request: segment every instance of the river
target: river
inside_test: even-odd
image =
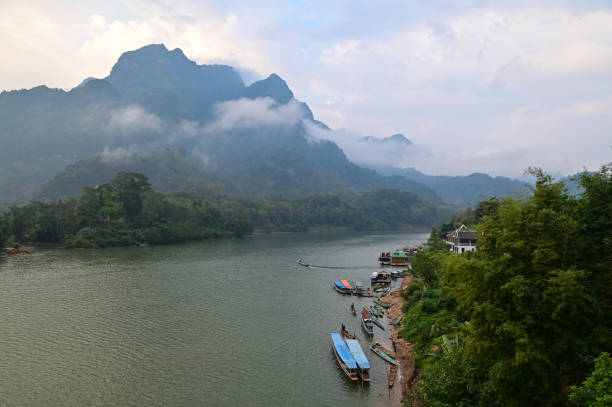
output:
[[[332,280],[345,279],[367,282],[371,272],[378,270],[376,258],[380,252],[427,240],[428,233],[357,233],[341,232],[257,235],[242,239],[199,242],[180,245],[81,251],[39,248],[29,257],[0,260],[0,406],[293,406],[389,406],[384,362],[369,350],[358,319],[349,313],[350,303],[371,305],[371,300],[343,296],[331,290]],[[331,350],[329,332],[338,331],[342,322],[357,335],[372,366],[372,384],[351,383],[339,368]],[[307,268],[295,264],[299,257],[312,264],[336,268]],[[375,341],[387,341],[389,334],[376,327]]]

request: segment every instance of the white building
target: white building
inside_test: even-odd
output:
[[[446,242],[449,247],[451,252],[459,254],[468,251],[476,251],[476,242],[479,232],[475,231],[469,231],[465,225],[461,225],[459,228],[454,231],[447,234],[446,237]]]

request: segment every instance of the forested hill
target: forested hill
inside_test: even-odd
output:
[[[467,176],[446,176],[442,175],[434,176],[425,174],[412,168],[404,168],[380,167],[376,168],[381,174],[401,176],[422,184],[434,190],[442,199],[445,203],[462,207],[475,206],[479,201],[493,197],[503,197],[514,196],[526,193],[528,189],[527,182],[517,180],[505,177],[493,177],[487,174],[477,173],[471,174]]]
[[[386,188],[415,192],[423,199],[435,202],[441,201],[431,189],[403,177],[383,177],[374,171],[352,164],[336,144],[312,137],[309,130],[327,127],[316,120],[307,105],[296,99],[284,80],[274,74],[247,87],[232,67],[221,65],[198,65],[186,57],[180,49],[168,50],[164,45],[150,45],[122,54],[107,78],[87,80],[70,91],[41,87],[0,93],[0,136],[4,145],[0,152],[0,200],[28,199],[39,196],[40,187],[67,166],[72,189],[53,192],[46,188],[44,194],[74,194],[77,186],[90,186],[110,180],[93,176],[93,168],[134,169],[134,160],[142,162],[136,155],[146,156],[161,151],[183,151],[186,166],[198,161],[196,174],[204,176],[203,184],[224,184],[231,187],[229,193],[297,195],[320,192],[367,191]],[[158,175],[168,180],[174,175],[162,172],[172,170],[162,162],[154,169],[155,161],[149,159],[145,173],[155,179]],[[67,185],[61,174],[51,184]],[[194,185],[194,179],[174,185]]]
[[[612,162],[597,172],[580,174],[578,178],[582,193],[576,197],[570,195],[563,182],[553,182],[552,178],[538,170],[532,171],[536,178],[535,187],[524,199],[497,199],[482,202],[462,220],[472,219],[474,229],[480,231],[476,251],[452,255],[438,234],[432,232],[429,248],[412,259],[413,281],[401,294],[406,301],[405,316],[400,335],[414,346],[420,371],[419,383],[414,387],[416,402],[424,407],[443,406],[571,406],[575,407],[610,406],[612,399],[612,299],[609,292],[612,281],[612,219],[610,215],[610,203],[612,199]]]
[[[6,245],[14,245],[25,241],[63,244],[68,247],[101,247],[131,245],[143,243],[153,244],[172,243],[226,236],[243,236],[256,228],[266,231],[306,231],[313,228],[338,228],[358,230],[389,230],[426,228],[447,218],[451,210],[438,205],[422,201],[414,193],[395,190],[366,191],[347,200],[331,194],[315,194],[298,197],[244,197],[189,193],[171,194],[154,191],[146,176],[136,173],[121,172],[108,182],[93,188],[86,188],[79,197],[47,202],[34,202],[21,206],[12,206],[8,212],[0,216],[0,251]]]

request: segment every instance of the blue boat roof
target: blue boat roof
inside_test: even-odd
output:
[[[346,288],[342,283],[341,281],[335,281],[334,284],[336,287],[342,290],[345,290]]]
[[[358,365],[361,369],[369,369],[370,365],[368,360],[360,344],[357,340],[351,339],[347,339],[346,343],[351,353],[356,361]]]
[[[357,369],[357,363],[343,339],[339,333],[331,333],[332,341],[337,353],[339,356],[347,366],[348,368],[353,369]]]

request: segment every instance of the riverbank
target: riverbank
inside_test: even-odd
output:
[[[414,350],[411,344],[405,341],[405,339],[399,337],[398,333],[400,326],[396,325],[391,333],[390,339],[394,345],[394,349],[396,353],[396,357],[400,364],[397,375],[395,385],[400,387],[401,391],[395,391],[391,393],[391,407],[400,407],[404,405],[404,401],[408,399],[408,390],[415,371],[415,357]],[[404,299],[399,293],[400,290],[404,289],[409,285],[413,278],[412,274],[409,274],[402,280],[401,287],[391,292],[384,300],[391,305],[388,311],[388,319],[392,321],[403,316]]]
[[[30,255],[33,248],[30,246],[21,246],[18,248],[12,247],[8,247],[4,249],[3,254],[6,253],[6,256],[3,256],[3,258],[13,258],[22,257]]]

